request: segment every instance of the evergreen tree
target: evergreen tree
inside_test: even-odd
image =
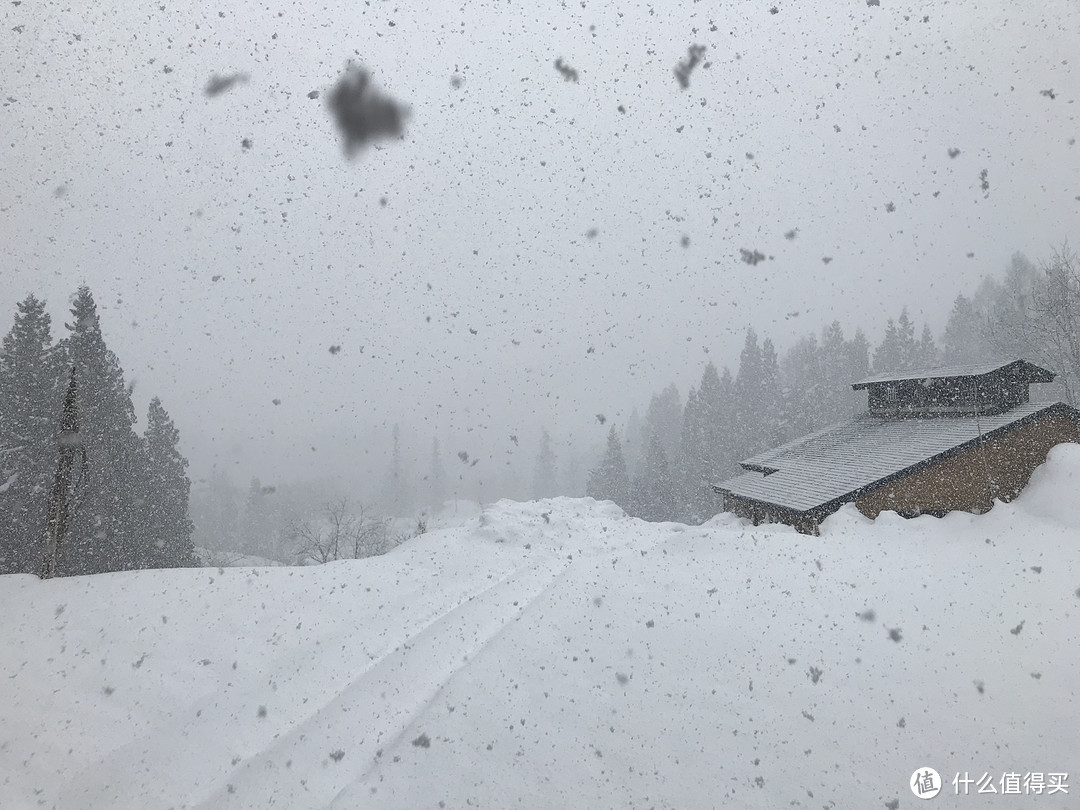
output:
[[[1023,255],[1018,254],[1013,257],[1003,282],[990,278],[985,279],[976,294],[976,307],[986,313],[985,321],[987,325],[986,335],[995,359],[1016,358],[1026,358],[1047,363],[1042,345],[1030,328],[1030,317],[1033,307],[1033,293],[1041,280],[1035,267]]]
[[[86,471],[86,451],[82,441],[78,408],[78,388],[74,370],[72,369],[64,399],[57,441],[58,459],[48,502],[46,539],[40,569],[41,579],[56,577],[59,569],[59,561],[64,554],[71,521],[78,507],[78,498]]]
[[[697,390],[693,387],[689,390],[683,414],[680,448],[674,479],[676,511],[682,521],[689,523],[701,522],[697,518],[700,511],[700,499],[698,490],[701,489],[704,476],[705,419]]]
[[[539,499],[553,497],[557,495],[556,463],[551,438],[545,428],[542,432],[539,451],[534,472],[533,487],[533,499]]]
[[[936,342],[928,325],[924,325],[920,338],[917,345],[915,367],[921,369],[933,368],[939,364],[939,354]]]
[[[179,432],[156,396],[150,403],[143,445],[145,458],[145,470],[142,482],[143,496],[141,500],[141,537],[144,554],[143,567],[189,567],[197,564],[193,541],[194,527],[188,515],[190,492],[190,481],[186,473],[188,463],[178,450]]]
[[[915,369],[918,363],[918,345],[916,341],[914,324],[910,319],[905,306],[897,320],[897,332],[899,359],[899,364],[895,370],[900,371],[909,371]]]
[[[899,370],[902,361],[899,335],[895,321],[891,317],[886,322],[886,327],[882,343],[875,349],[873,359],[873,370],[875,374],[891,373]]]
[[[791,437],[784,429],[782,424],[780,374],[777,352],[770,338],[765,338],[762,343],[762,370],[763,374],[760,391],[762,410],[761,431],[759,435],[759,449],[762,450],[782,444]]]
[[[853,409],[851,384],[865,376],[865,371],[854,372],[852,368],[850,343],[846,340],[839,321],[835,321],[823,329],[820,344],[820,371],[822,375],[822,401],[815,430],[840,421],[849,415]]]
[[[627,511],[630,504],[630,487],[628,473],[620,439],[613,425],[608,434],[606,451],[599,466],[590,471],[585,494],[597,500],[610,500]]]
[[[657,435],[661,442],[666,455],[671,460],[679,451],[683,414],[683,407],[677,387],[670,383],[661,393],[653,396],[647,411],[643,428],[645,436],[651,438],[653,434]]]
[[[428,478],[428,504],[435,509],[441,508],[446,499],[446,476],[441,457],[439,441],[435,437],[432,447],[431,466]]]
[[[985,319],[977,310],[972,300],[959,294],[955,300],[946,325],[942,348],[943,360],[945,364],[954,365],[971,363],[991,359],[994,352],[986,337]]]
[[[675,490],[670,469],[661,436],[655,431],[650,438],[643,465],[635,484],[635,509],[634,514],[648,521],[674,521],[676,508]]]
[[[867,405],[867,394],[865,390],[855,391],[850,388],[850,384],[866,378],[870,374],[869,343],[861,328],[857,328],[854,337],[847,343],[848,353],[847,381],[848,387],[847,391],[850,405],[848,413],[860,413],[865,412]]]
[[[788,437],[802,436],[815,430],[827,419],[826,410],[828,406],[826,385],[828,380],[824,372],[821,351],[816,336],[812,334],[799,339],[785,357],[782,365],[781,406],[783,432]]]
[[[43,549],[49,494],[56,463],[57,418],[60,403],[59,386],[61,375],[55,352],[51,348],[50,319],[41,300],[30,294],[18,306],[13,326],[0,347],[0,573],[27,572],[37,573]]]
[[[62,343],[65,363],[74,367],[78,386],[81,429],[87,454],[87,475],[81,503],[73,517],[68,552],[61,557],[60,568],[62,574],[83,574],[144,567],[153,555],[141,542],[137,534],[137,490],[142,469],[139,438],[133,430],[134,410],[116,355],[107,348],[101,330],[95,302],[88,288],[83,285],[76,293],[71,311],[73,322],[66,325],[70,335]]]
[[[739,357],[739,371],[734,380],[734,399],[731,412],[732,441],[734,452],[734,460],[738,462],[750,457],[762,449],[762,437],[765,433],[765,367],[754,329],[747,329],[742,351]]]
[[[725,368],[722,378],[714,365],[710,362],[706,365],[698,388],[689,393],[684,411],[679,458],[679,473],[676,477],[677,515],[686,522],[699,523],[718,512],[720,506],[710,486],[726,477],[732,465],[730,450],[730,411],[732,391],[732,382],[729,370]]]
[[[624,434],[624,448],[628,469],[637,469],[643,459],[646,446],[644,427],[638,409],[634,406],[628,419]]]
[[[412,506],[412,498],[401,456],[400,441],[400,430],[398,425],[394,425],[392,433],[392,450],[391,465],[383,488],[382,503],[389,514],[399,517],[407,514]]]

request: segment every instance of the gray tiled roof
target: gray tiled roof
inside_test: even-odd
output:
[[[1016,364],[1023,364],[1025,370],[1034,377],[1033,382],[1052,382],[1056,375],[1050,371],[1027,361],[1015,359],[1011,360],[1001,360],[908,371],[897,372],[875,375],[858,381],[852,384],[853,388],[860,389],[875,383],[930,379],[939,379],[985,375]]]
[[[834,502],[853,499],[858,492],[977,439],[980,435],[1008,429],[1045,411],[1062,409],[1062,404],[1026,403],[996,415],[931,418],[887,419],[863,415],[755,456],[741,463],[743,467],[777,470],[767,475],[759,471],[745,472],[716,486],[718,491],[802,512]]]

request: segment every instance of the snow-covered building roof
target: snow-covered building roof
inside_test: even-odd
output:
[[[998,414],[904,419],[863,415],[754,456],[740,463],[745,472],[713,487],[717,492],[796,512],[828,511],[834,506],[854,500],[862,493],[955,454],[982,441],[988,440],[1056,411],[1076,412],[1064,404],[1023,403]]]
[[[1022,359],[1015,360],[1002,360],[888,373],[871,376],[852,384],[853,389],[858,390],[882,383],[892,383],[908,381],[937,380],[980,377],[998,372],[1007,373],[1020,378],[1029,383],[1045,383],[1052,382],[1056,376],[1053,372]]]

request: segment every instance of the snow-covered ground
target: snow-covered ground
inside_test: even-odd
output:
[[[526,503],[502,502],[403,544],[383,557],[311,567],[205,569],[127,573],[41,582],[29,576],[0,576],[0,808],[118,808],[884,808],[919,804],[907,784],[917,767],[936,767],[947,783],[936,802],[952,807],[1080,807],[1080,446],[1057,447],[1021,499],[982,516],[867,521],[849,508],[827,521],[821,537],[805,537],[783,527],[751,527],[724,515],[701,527],[642,523],[607,503],[566,499]],[[1002,775],[1068,773],[1069,793],[1000,795]],[[955,773],[992,777],[998,794],[954,796]]]

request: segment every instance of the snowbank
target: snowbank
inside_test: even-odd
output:
[[[608,503],[562,498],[529,503],[499,502],[453,527],[430,531],[381,557],[305,568],[217,569],[127,573],[41,582],[27,576],[0,577],[0,808],[370,808],[879,807],[916,802],[907,784],[916,767],[934,766],[950,784],[954,773],[1068,772],[1080,751],[1079,647],[1076,643],[1080,554],[1076,483],[1080,478],[1080,446],[1056,448],[1022,497],[982,515],[867,520],[853,510],[840,510],[814,538],[780,527],[751,527],[725,514],[700,527],[642,523]],[[1064,807],[1080,793],[1080,774],[1068,795],[971,796],[978,807]]]

